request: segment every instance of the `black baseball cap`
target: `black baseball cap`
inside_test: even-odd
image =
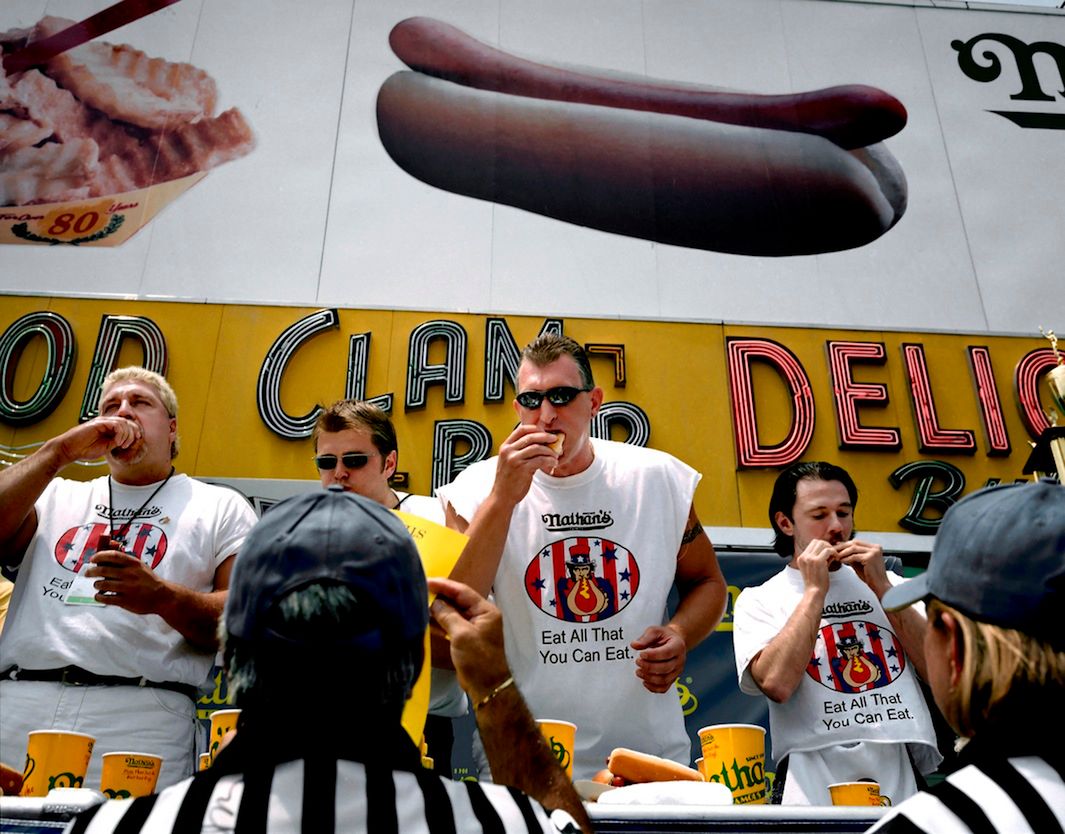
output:
[[[251,531],[239,553],[231,579],[224,615],[226,632],[261,650],[298,650],[303,646],[315,650],[354,651],[359,657],[383,659],[422,647],[429,616],[427,584],[416,546],[401,519],[377,502],[337,488],[298,495],[272,506]],[[292,592],[314,583],[347,585],[358,600],[360,611],[356,628],[330,629],[313,634],[286,635],[275,630],[273,613],[280,600]]]
[[[1016,630],[1065,649],[1065,632],[1060,621],[1065,605],[1065,487],[1048,481],[990,487],[971,494],[952,506],[944,516],[934,544],[927,572],[888,591],[880,601],[886,611],[896,611],[932,596],[978,621]]]

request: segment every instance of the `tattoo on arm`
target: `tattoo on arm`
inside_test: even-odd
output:
[[[686,546],[695,540],[700,535],[703,533],[703,528],[700,522],[696,521],[695,524],[686,529],[682,537],[682,546]]]

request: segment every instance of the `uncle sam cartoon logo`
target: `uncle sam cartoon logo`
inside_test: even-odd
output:
[[[851,621],[845,623],[824,626],[819,632],[812,656],[806,671],[809,676],[827,688],[846,693],[862,692],[885,686],[898,678],[905,667],[905,656],[899,639],[887,629],[874,623],[862,621]]]
[[[639,568],[632,553],[617,543],[598,537],[571,537],[548,544],[532,558],[525,572],[525,589],[533,603],[544,612],[557,619],[570,622],[597,622],[607,619],[626,607],[639,589]]]
[[[92,522],[67,530],[55,545],[55,559],[63,568],[77,573],[98,551],[116,549],[110,546],[111,531],[107,522]],[[153,569],[163,560],[167,547],[167,537],[161,528],[146,522],[132,522],[122,536],[123,544],[121,550],[140,559],[144,564]]]

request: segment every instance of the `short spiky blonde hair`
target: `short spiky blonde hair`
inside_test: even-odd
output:
[[[98,412],[106,394],[114,385],[126,382],[139,382],[149,385],[155,389],[170,418],[178,418],[178,402],[176,394],[164,376],[140,366],[128,366],[111,371],[105,378],[101,386],[97,407]],[[171,459],[176,458],[180,448],[180,438],[176,435],[171,445]]]

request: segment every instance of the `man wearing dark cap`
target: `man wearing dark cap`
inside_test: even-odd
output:
[[[555,832],[551,819],[574,824],[565,812],[549,818],[546,809],[569,811],[591,830],[578,797],[551,753],[515,687],[505,660],[499,611],[463,584],[433,579],[434,616],[450,636],[456,669],[471,698],[500,782],[526,791],[441,778],[422,767],[418,750],[401,726],[401,713],[423,659],[424,634],[429,618],[427,585],[415,544],[396,515],[368,498],[332,489],[289,499],[271,509],[250,533],[233,574],[222,626],[231,694],[242,711],[235,739],[218,754],[211,768],[155,796],[124,802],[108,801],[82,817],[74,830],[89,832],[136,831],[400,832],[418,830]],[[307,692],[319,693],[307,704]]]
[[[964,743],[959,756],[960,767],[945,780],[895,807],[872,832],[1061,832],[1065,827],[1065,735],[1059,715],[1065,699],[1065,632],[1061,626],[1065,603],[1065,487],[1048,482],[988,488],[966,497],[947,512],[937,535],[928,572],[889,591],[882,599],[886,610],[897,611],[924,600],[928,616],[925,650],[929,682],[940,710]]]
[[[919,611],[885,614],[879,598],[903,578],[887,572],[881,546],[854,537],[854,514],[859,491],[843,468],[824,461],[803,461],[789,466],[778,475],[769,506],[769,519],[776,533],[775,550],[790,561],[784,569],[761,585],[745,589],[735,604],[733,635],[740,689],[749,695],[764,695],[769,701],[773,758],[778,761],[774,798],[784,804],[831,805],[828,784],[871,779],[881,783],[882,793],[897,802],[918,791],[917,773],[931,773],[940,761],[930,712],[916,678],[923,673],[921,651],[925,622]]]

